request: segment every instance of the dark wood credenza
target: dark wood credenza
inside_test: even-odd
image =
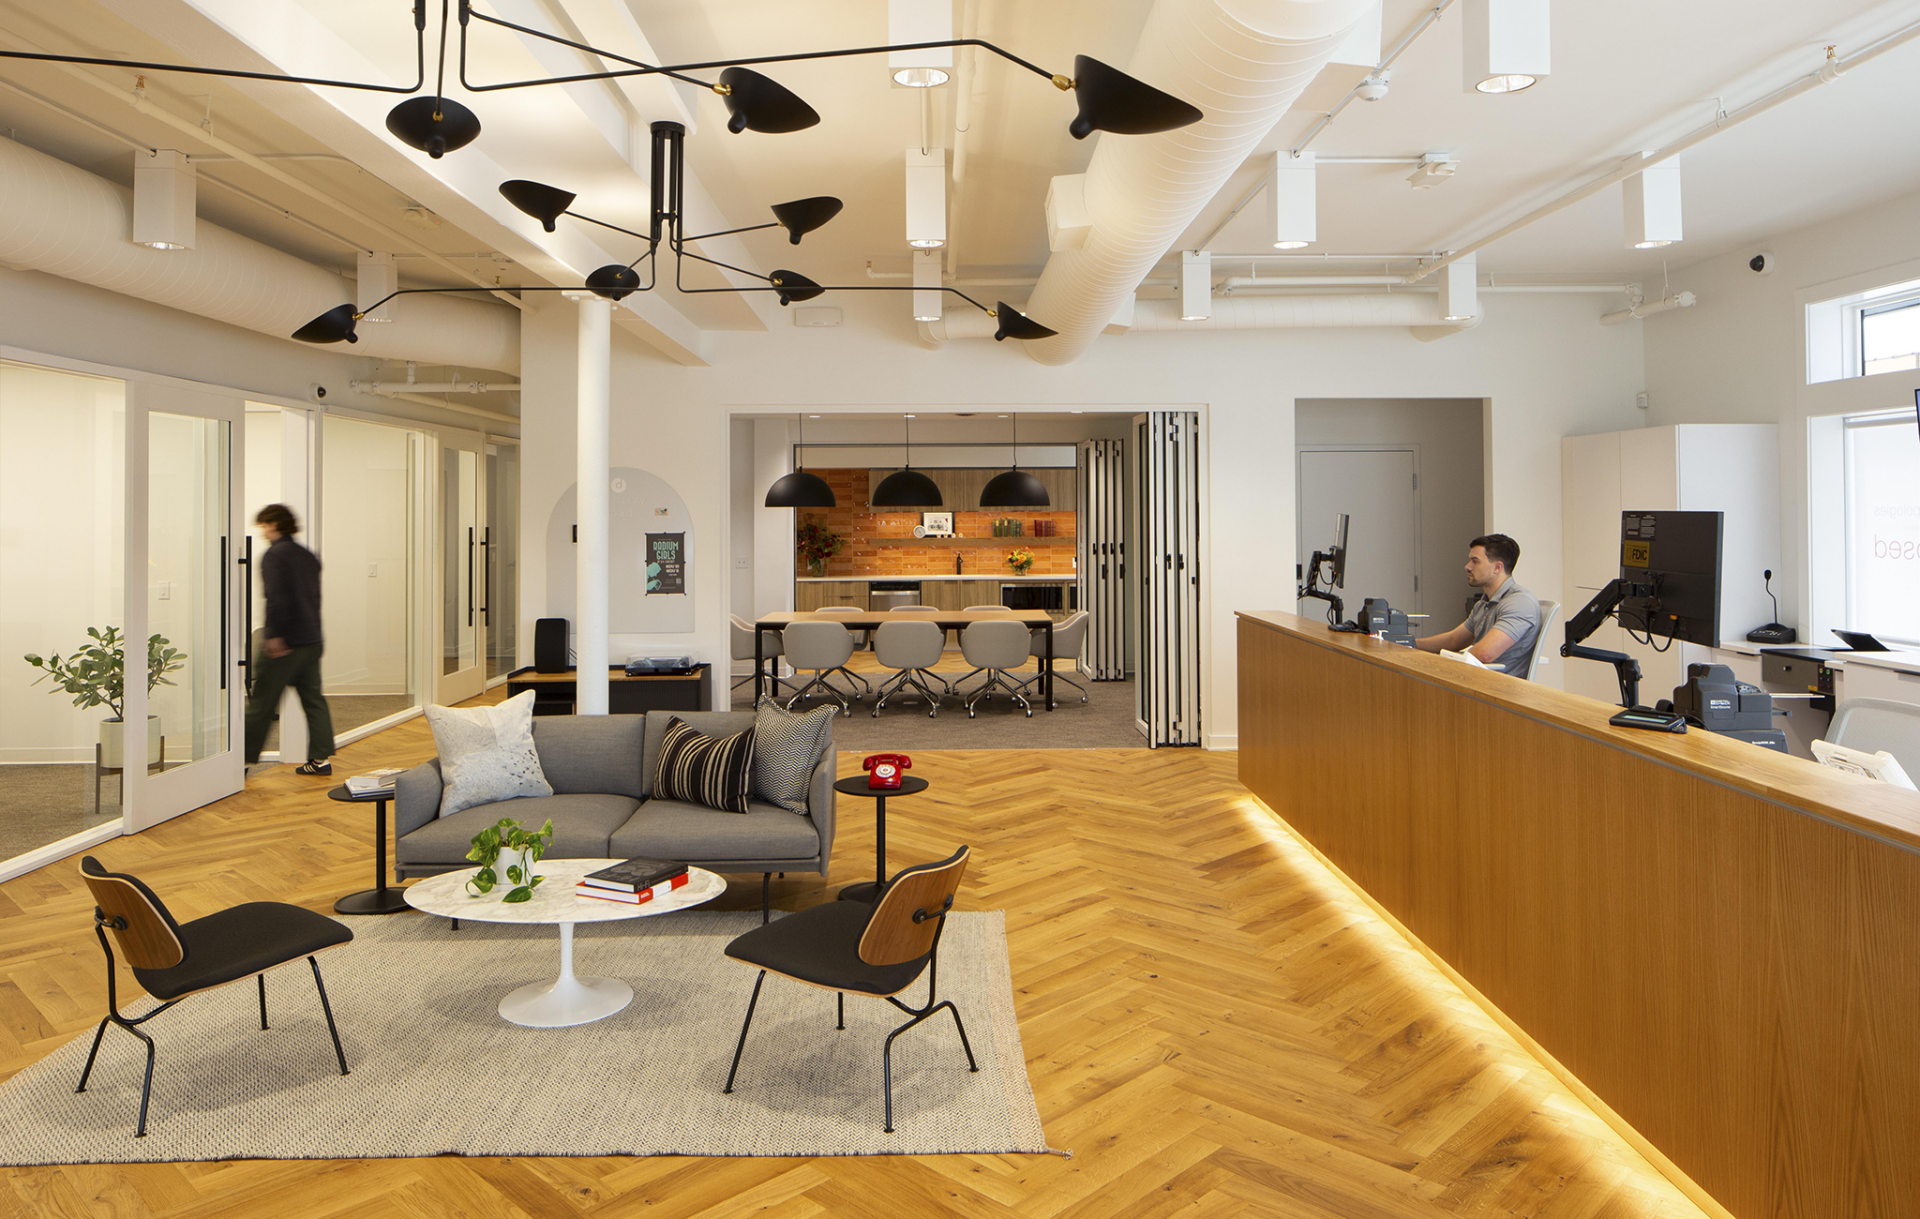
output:
[[[643,714],[649,710],[702,711],[711,707],[711,665],[701,662],[685,673],[628,676],[622,666],[612,666],[609,681],[609,712],[613,714]],[[509,697],[531,690],[535,692],[535,715],[572,714],[577,692],[577,671],[540,672],[528,667],[510,672],[507,682]]]

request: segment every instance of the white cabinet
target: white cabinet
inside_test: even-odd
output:
[[[1723,513],[1720,632],[1722,639],[1743,639],[1747,631],[1774,618],[1760,575],[1765,568],[1779,568],[1779,475],[1776,425],[1687,425],[1563,438],[1563,544],[1566,578],[1562,625],[1619,573],[1621,512],[1648,510],[1719,511]],[[1625,652],[1639,659],[1642,671],[1641,702],[1650,705],[1680,683],[1686,664],[1710,659],[1706,649],[1677,643],[1663,651],[1633,641],[1611,620],[1587,639],[1588,646]],[[1618,702],[1618,683],[1612,667],[1599,661],[1570,661],[1562,678],[1566,689],[1608,702]],[[1557,649],[1565,634],[1558,623],[1551,644]]]

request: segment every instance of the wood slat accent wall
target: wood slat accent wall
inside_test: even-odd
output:
[[[1920,798],[1697,730],[1681,737],[1609,728],[1602,703],[1355,636],[1337,636],[1292,614],[1239,616],[1240,777],[1259,797],[1724,1208],[1741,1219],[1806,1219],[1920,1214]]]

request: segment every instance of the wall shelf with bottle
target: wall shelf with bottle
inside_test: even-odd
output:
[[[1036,536],[1028,535],[1015,537],[992,537],[876,537],[865,539],[867,543],[877,545],[916,545],[991,546],[1011,547],[1039,545],[1044,546],[1075,545],[1078,539],[1073,536]]]

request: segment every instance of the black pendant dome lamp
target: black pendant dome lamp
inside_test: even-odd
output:
[[[938,487],[928,476],[911,468],[910,431],[911,416],[906,416],[906,466],[883,479],[871,496],[872,506],[896,508],[927,507],[943,507],[943,497]]]
[[[832,508],[837,506],[837,498],[829,485],[820,477],[799,468],[778,478],[770,487],[765,498],[765,506],[771,508]],[[796,447],[796,465],[800,464],[798,450],[804,449],[804,419],[800,423],[800,442]]]
[[[980,504],[981,508],[1045,508],[1050,506],[1050,496],[1044,484],[1033,474],[1019,469],[1017,459],[1017,415],[1013,415],[1014,450],[1012,467],[991,479],[981,491]]]

